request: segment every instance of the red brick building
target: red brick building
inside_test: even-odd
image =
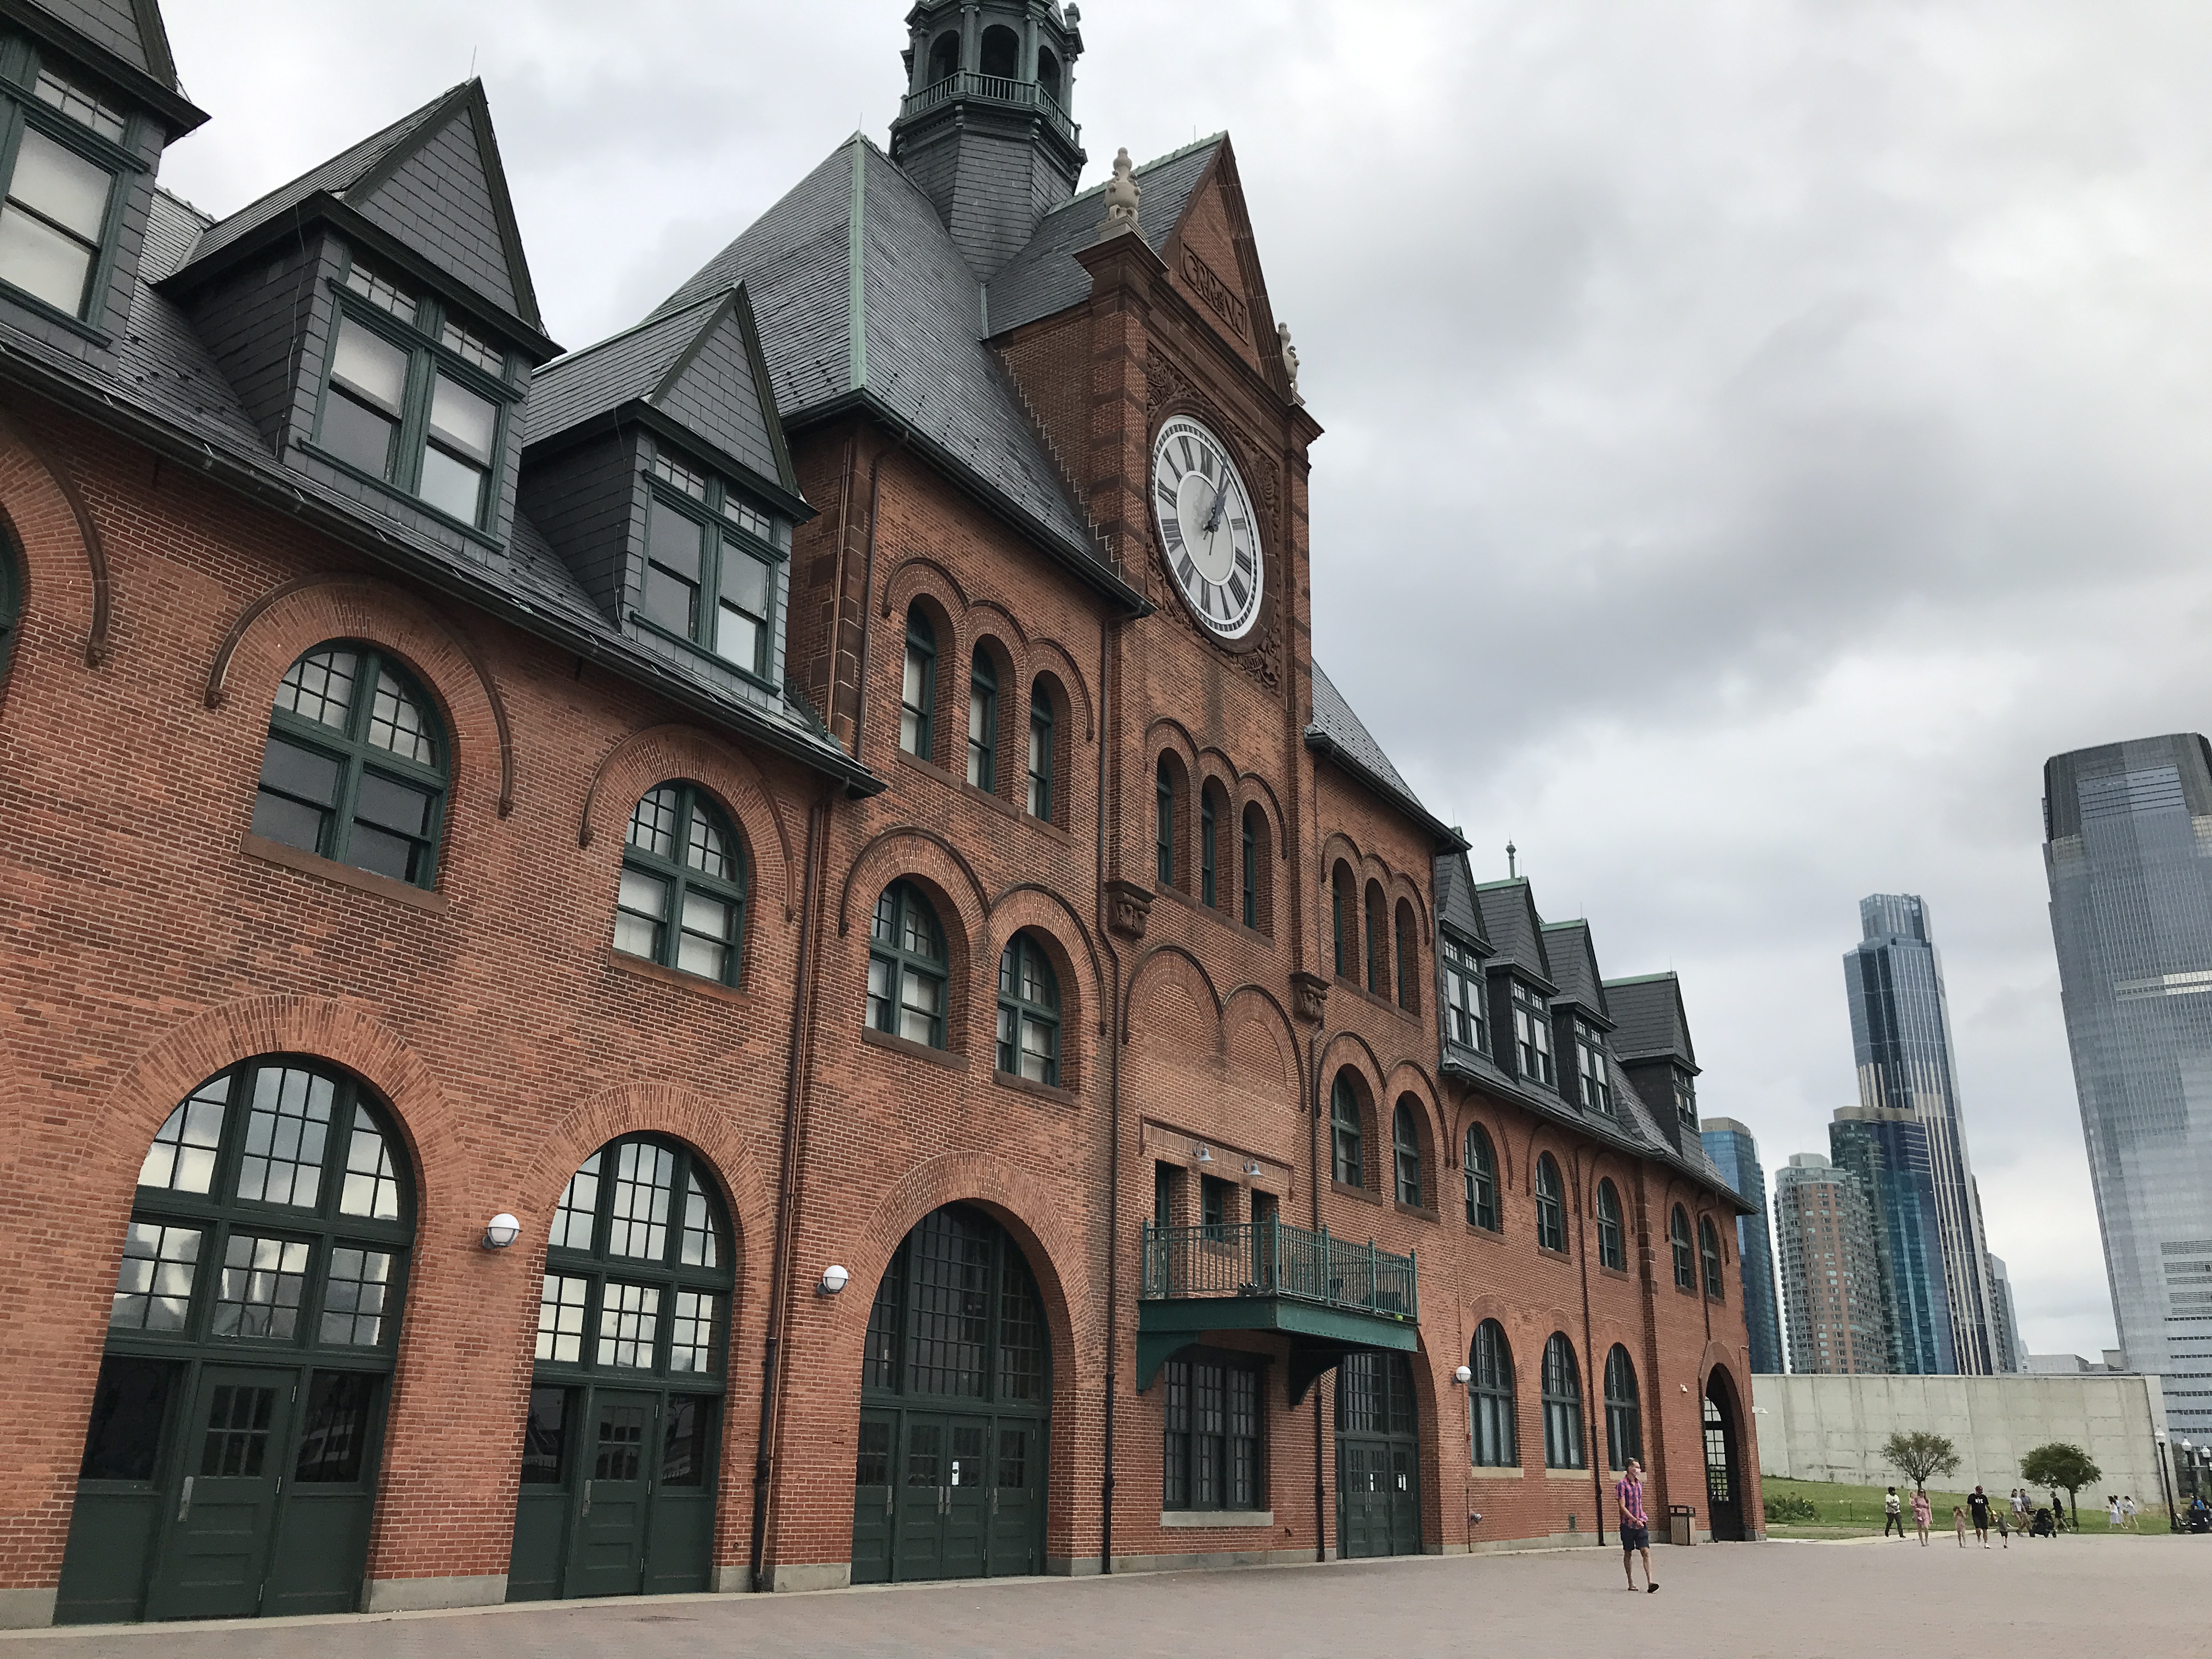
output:
[[[562,356],[539,316],[481,87],[465,84],[264,199],[211,222],[157,187],[162,149],[206,118],[183,98],[150,3],[9,0],[0,6],[0,1266],[12,1303],[1,1340],[0,1619],[15,1623],[456,1605],[515,1598],[1310,1559],[1612,1536],[1611,1469],[1635,1452],[1702,1533],[1741,1536],[1759,1516],[1730,1195],[1697,1140],[1692,1048],[1673,976],[1605,981],[1583,923],[1544,925],[1524,881],[1474,884],[1460,836],[1429,814],[1310,656],[1307,453],[1320,435],[1273,317],[1229,140],[1217,137],[1078,195],[1077,19],[1048,0],[922,0],[890,153],[854,138],[633,330]]]

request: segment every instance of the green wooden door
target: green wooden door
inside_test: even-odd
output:
[[[888,1582],[891,1577],[891,1544],[896,1495],[902,1488],[894,1482],[894,1449],[899,1419],[896,1413],[866,1408],[860,1416],[855,1480],[852,1582],[858,1584]]]
[[[1340,1367],[1336,1385],[1339,1551],[1346,1559],[1418,1553],[1421,1549],[1419,1472],[1418,1413],[1410,1366],[1401,1353],[1368,1352],[1348,1355]]]
[[[187,1420],[189,1431],[177,1502],[149,1589],[146,1613],[150,1619],[249,1617],[260,1610],[283,1482],[296,1372],[210,1364],[204,1368]]]
[[[986,1418],[951,1418],[947,1420],[946,1485],[939,1576],[952,1577],[981,1577],[987,1572],[987,1546],[991,1496],[990,1458],[991,1424]]]
[[[1042,1573],[1044,1564],[1037,1558],[1042,1534],[1042,1460],[1037,1455],[1043,1444],[1043,1425],[1037,1423],[1000,1423],[996,1424],[995,1455],[992,1473],[990,1528],[988,1549],[988,1571],[992,1577]]]
[[[1389,1446],[1389,1491],[1385,1493],[1389,1554],[1419,1553],[1421,1548],[1419,1480],[1419,1456],[1418,1446],[1409,1441],[1399,1441]]]
[[[672,1393],[660,1402],[660,1431],[652,1457],[654,1466],[647,1522],[646,1591],[653,1594],[697,1592],[709,1589],[715,1520],[715,1472],[720,1399]]]
[[[562,1595],[570,1522],[577,1503],[576,1428],[581,1419],[583,1390],[541,1386],[532,1389],[527,1409],[517,1511],[512,1541],[507,1595],[510,1601],[554,1599]]]
[[[587,1437],[578,1509],[568,1553],[564,1593],[571,1597],[639,1594],[643,1589],[645,1555],[659,1402],[653,1394],[595,1390],[586,1418]]]

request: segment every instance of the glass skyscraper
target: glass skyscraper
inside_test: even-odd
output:
[[[1998,1347],[1996,1370],[2001,1372],[2022,1373],[2027,1371],[2027,1352],[2020,1334],[2007,1267],[2002,1259],[1991,1255],[1987,1262],[1992,1287]]]
[[[1738,1194],[1759,1206],[1755,1214],[1737,1217],[1738,1258],[1741,1268],[1742,1296],[1751,1370],[1757,1374],[1780,1374],[1784,1369],[1781,1327],[1771,1241],[1765,1177],[1753,1136],[1743,1124],[1733,1119],[1717,1117],[1702,1120],[1699,1135],[1705,1152]]]
[[[1902,1374],[1953,1375],[1957,1370],[1928,1128],[1908,1107],[1860,1107],[1838,1109],[1830,1127],[1831,1157],[1835,1166],[1856,1175],[1869,1196],[1889,1331],[1890,1370]]]
[[[1909,1109],[1926,1130],[1954,1368],[1964,1374],[1985,1375],[1994,1370],[1995,1340],[1983,1223],[1970,1167],[1940,961],[1929,932],[1927,907],[1917,895],[1875,894],[1860,901],[1863,941],[1844,958],[1862,1108]]]
[[[2059,755],[2045,764],[2045,850],[2063,1004],[2120,1343],[2127,1368],[2161,1376],[2170,1427],[2176,1438],[2212,1436],[2212,750],[2203,736],[2185,733],[2127,742]]]

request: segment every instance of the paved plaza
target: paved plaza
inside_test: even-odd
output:
[[[1227,1650],[1311,1656],[1446,1653],[1861,1656],[1871,1651],[2193,1652],[2204,1626],[2212,1539],[2144,1537],[2015,1542],[2009,1551],[1869,1541],[1716,1546],[1655,1551],[1662,1592],[1631,1596],[1623,1589],[1614,1551],[1583,1550],[1084,1579],[999,1580],[781,1596],[711,1596],[614,1601],[461,1613],[14,1633],[0,1641],[7,1659],[888,1659],[896,1655],[1018,1659],[1048,1654],[1118,1659]]]

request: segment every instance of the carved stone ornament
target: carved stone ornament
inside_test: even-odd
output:
[[[1108,883],[1110,931],[1117,936],[1132,941],[1141,940],[1145,935],[1153,900],[1152,892],[1136,884],[1117,880]]]
[[[1286,323],[1279,323],[1277,331],[1281,357],[1289,384],[1291,402],[1303,407],[1304,400],[1299,390],[1299,358],[1291,339],[1291,331]]]
[[[1113,166],[1112,176],[1103,191],[1108,211],[1101,230],[1101,240],[1117,234],[1138,232],[1140,189],[1133,177],[1133,164],[1127,147],[1118,149]]]
[[[1304,971],[1296,971],[1291,976],[1296,1018],[1301,1022],[1320,1024],[1324,1018],[1326,1000],[1328,989],[1328,982],[1321,976]]]

